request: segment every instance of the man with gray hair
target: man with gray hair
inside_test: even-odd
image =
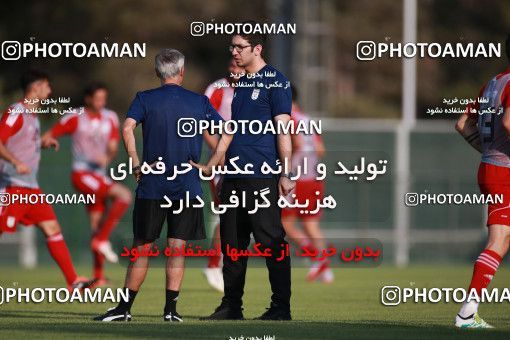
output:
[[[137,93],[128,111],[126,120],[123,127],[124,144],[133,165],[132,171],[138,184],[133,215],[134,248],[141,254],[144,249],[151,249],[155,240],[159,238],[165,218],[167,222],[167,245],[172,250],[183,250],[188,240],[205,239],[205,234],[201,195],[202,191],[198,169],[193,168],[187,172],[182,164],[199,161],[204,137],[195,130],[201,121],[220,123],[222,119],[211,105],[207,97],[185,89],[181,86],[184,75],[184,55],[175,49],[164,49],[155,58],[155,71],[161,82],[161,87]],[[149,261],[148,257],[140,256],[130,263],[126,275],[125,288],[129,290],[129,301],[121,301],[118,306],[110,309],[103,315],[96,317],[96,321],[131,321],[130,310],[136,295],[143,282],[147,272]],[[182,317],[176,312],[176,305],[184,272],[184,254],[177,256],[172,255],[167,258],[166,275],[166,303],[163,317],[165,321],[182,321]],[[223,135],[207,165],[212,166],[220,163],[231,140],[233,135]],[[134,130],[141,122],[143,137],[143,154],[140,162],[136,148]],[[149,164],[156,171],[149,173],[141,172],[141,163]],[[164,163],[164,172],[160,171],[161,167],[160,161]],[[195,127],[194,131],[188,130],[190,125]]]
[[[177,50],[173,49],[164,49],[156,56],[155,61],[155,67],[156,75],[163,81],[170,78],[174,77],[178,75],[184,71],[184,62],[185,58],[183,54]]]

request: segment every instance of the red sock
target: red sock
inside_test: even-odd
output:
[[[307,239],[305,239],[300,242],[300,245],[302,251],[303,251],[307,250],[312,253],[317,253],[317,256],[314,256],[310,258],[311,261],[316,262],[321,258],[321,253],[314,245],[311,240]]]
[[[497,253],[491,250],[485,249],[479,256],[476,261],[474,267],[473,273],[472,280],[469,287],[469,291],[474,288],[480,297],[483,288],[487,288],[496,272],[502,259]]]
[[[47,244],[48,249],[50,254],[60,268],[64,275],[67,283],[69,285],[73,283],[76,280],[77,276],[69,251],[62,234],[58,232],[58,234],[53,235],[46,238]]]
[[[207,267],[210,268],[218,268],[220,266],[221,256],[221,255],[217,256],[213,256],[209,257],[208,263]]]
[[[95,279],[100,279],[104,278],[104,271],[103,273],[104,263],[105,259],[103,255],[95,251],[92,251],[93,257],[94,272],[93,274]]]
[[[129,207],[129,203],[125,202],[124,200],[116,199],[112,204],[110,208],[107,216],[104,222],[100,226],[98,231],[94,238],[100,241],[104,241],[108,240],[111,233],[118,223],[128,207]]]

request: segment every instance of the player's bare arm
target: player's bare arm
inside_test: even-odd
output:
[[[216,135],[212,135],[208,133],[207,133],[205,134],[204,135],[204,139],[210,150],[214,150],[216,147],[219,141],[219,137]]]
[[[292,153],[292,140],[290,134],[286,133],[280,133],[277,137],[277,145],[278,151],[280,158],[281,163],[284,164],[286,159],[290,165]],[[286,196],[294,189],[295,185],[295,181],[292,180],[284,174],[284,176],[281,176],[278,184],[279,190],[279,194]],[[290,115],[286,114],[279,114],[274,119],[278,122],[283,122],[283,124],[288,124],[290,120]]]
[[[302,136],[298,134],[292,134],[291,137],[292,150],[300,150],[302,147]]]
[[[43,134],[41,138],[41,145],[43,148],[47,148],[54,147],[55,151],[58,151],[59,149],[59,144],[58,139],[53,136],[51,130],[49,130]]]
[[[126,151],[128,155],[132,160],[133,167],[135,168],[134,175],[138,183],[141,175],[140,167],[140,161],[136,149],[136,142],[134,134],[134,130],[136,127],[136,121],[131,118],[127,118],[124,123],[122,131],[124,144]]]
[[[323,159],[325,156],[326,151],[324,143],[322,140],[323,139],[317,139],[316,142],[316,153],[319,158],[319,159]]]
[[[204,174],[209,175],[211,174],[213,166],[216,166],[224,162],[224,158],[227,150],[233,138],[233,134],[223,134],[220,138],[210,158],[206,164],[195,163],[190,159],[190,164],[199,169],[201,169]],[[205,131],[204,138],[206,140],[211,137],[208,131]]]
[[[208,133],[205,133],[203,137],[204,137],[204,140],[208,146],[211,151],[215,150],[219,142],[220,138],[218,135],[212,135]],[[224,165],[225,159],[225,157],[223,157],[220,162],[219,165]]]
[[[481,153],[482,149],[480,137],[477,125],[477,120],[471,117],[465,112],[457,121],[455,128],[468,143],[479,152]]]

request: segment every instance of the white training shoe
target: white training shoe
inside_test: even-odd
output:
[[[118,256],[112,248],[111,242],[107,241],[93,241],[92,244],[93,248],[97,251],[103,255],[104,255],[106,260],[112,263],[118,263]]]
[[[205,268],[204,267],[203,272],[210,286],[216,290],[223,293],[224,291],[224,283],[223,279],[222,268],[220,267],[215,267],[213,268]]]
[[[329,260],[325,260],[323,261],[313,261],[311,266],[307,274],[306,280],[310,282],[312,281],[319,280],[324,272],[329,268],[329,265],[330,261]]]
[[[478,313],[474,313],[471,317],[466,318],[462,318],[459,314],[457,314],[455,322],[455,326],[459,328],[465,329],[476,328],[495,328],[489,324],[479,317]]]
[[[330,284],[334,282],[334,274],[331,268],[328,268],[324,271],[323,271],[320,277],[320,280],[324,283]]]

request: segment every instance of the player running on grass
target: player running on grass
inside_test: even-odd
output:
[[[315,210],[317,200],[322,199],[324,188],[323,181],[316,180],[317,175],[316,166],[320,159],[324,157],[325,149],[321,136],[316,134],[291,134],[293,147],[292,160],[292,167],[294,174],[298,165],[303,164],[306,157],[307,162],[308,174],[301,176],[296,182],[296,186],[293,194],[298,201],[302,202],[309,200],[310,204],[307,210]],[[314,214],[306,214],[298,208],[286,208],[282,210],[282,223],[288,238],[299,246],[303,248],[322,250],[326,248],[326,243],[320,227],[321,210]],[[312,259],[312,265],[307,275],[307,280],[312,281],[319,280],[325,283],[332,283],[334,279],[334,275],[330,267],[330,259],[317,257]],[[297,102],[298,94],[294,85],[291,85],[292,95],[292,110],[291,121],[295,124],[300,121],[309,121],[310,118],[301,110]],[[299,230],[295,225],[298,219],[303,223],[303,231]]]
[[[489,101],[486,103],[469,105],[466,112],[457,120],[456,129],[475,149],[481,153],[481,161],[478,171],[478,182],[481,192],[485,195],[503,194],[503,203],[489,204],[487,225],[488,229],[488,241],[486,246],[475,262],[469,290],[475,289],[480,297],[483,290],[487,288],[509,248],[510,238],[510,99],[510,67],[508,69],[490,79],[481,89],[479,96]],[[462,328],[493,328],[478,316],[478,303],[472,300],[465,302],[456,317],[455,326]],[[506,50],[507,56],[510,60],[510,34],[506,40]],[[496,113],[482,113],[489,108]]]
[[[108,93],[106,86],[100,83],[92,83],[84,90],[84,99],[85,107],[63,117],[48,131],[42,136],[42,144],[44,148],[54,144],[58,150],[58,143],[56,139],[64,135],[72,136],[73,169],[71,177],[74,186],[81,194],[95,194],[95,203],[87,206],[92,234],[91,247],[93,258],[93,272],[97,286],[109,284],[104,275],[104,259],[114,263],[118,263],[118,257],[112,248],[108,238],[131,203],[131,192],[126,186],[114,182],[106,175],[106,168],[116,155],[120,138],[118,117],[116,113],[106,108]],[[109,200],[111,203],[108,210],[105,209]]]
[[[37,115],[28,110],[39,108],[39,101],[48,98],[51,92],[49,78],[45,73],[37,71],[28,71],[22,77],[21,83],[24,94],[24,99],[11,105],[3,115],[0,121],[0,191],[5,195],[42,195],[37,178],[40,157],[40,124]],[[52,206],[44,202],[33,204],[16,202],[0,207],[0,235],[4,232],[15,232],[18,223],[26,225],[34,225],[42,231],[45,236],[49,253],[63,272],[68,289],[80,289],[88,287],[93,281],[77,276],[70,254],[54,212]]]
[[[235,88],[229,85],[235,83],[244,71],[244,69],[238,66],[232,57],[228,68],[229,76],[217,80],[207,87],[205,94],[210,100],[211,104],[225,121],[231,120],[231,106]],[[210,286],[223,293],[224,289],[223,276],[221,265],[221,253],[220,255],[209,257],[207,266],[203,271]],[[210,181],[211,197],[214,201],[216,205],[219,204],[219,191],[222,179],[220,175],[216,175],[214,179]],[[219,218],[216,214],[214,217],[214,230],[212,240],[211,248],[219,250],[221,246],[219,228]],[[211,150],[215,149],[219,137],[215,135],[204,135],[204,138]]]

